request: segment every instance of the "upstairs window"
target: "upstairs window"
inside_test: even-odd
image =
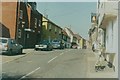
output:
[[[19,18],[22,19],[23,19],[23,10],[20,10]]]
[[[52,27],[51,26],[53,25],[49,24],[49,31],[51,31]]]
[[[41,27],[41,20],[39,20],[39,27]]]
[[[57,28],[55,26],[55,32],[57,32]]]
[[[61,34],[61,30],[59,30],[59,34]]]
[[[21,38],[21,31],[22,30],[18,29],[18,38]]]
[[[35,18],[35,28],[37,28],[37,18]]]

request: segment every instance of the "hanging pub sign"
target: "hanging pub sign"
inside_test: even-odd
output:
[[[91,13],[91,23],[96,23],[97,21],[96,13]]]

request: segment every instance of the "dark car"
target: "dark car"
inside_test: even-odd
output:
[[[52,43],[53,48],[56,49],[64,49],[64,43],[60,40],[53,40]]]
[[[50,41],[48,40],[44,40],[35,45],[35,50],[47,50],[52,51],[53,49],[53,47]]]

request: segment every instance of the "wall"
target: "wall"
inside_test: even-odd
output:
[[[13,38],[14,40],[15,36],[16,24],[16,18],[17,6],[17,2],[2,2],[2,22],[1,23],[5,26],[6,26],[7,29],[8,27],[10,34],[10,38]]]
[[[55,24],[48,20],[44,19],[42,20],[44,20],[42,26],[42,40],[46,39],[49,40],[59,39],[60,41],[62,38],[62,33],[61,35],[62,29],[63,28],[61,28]]]
[[[109,0],[108,2],[104,2],[104,7],[99,9],[98,10],[99,14],[100,13],[99,19],[99,23],[100,25],[103,20],[105,25],[104,24],[104,28],[107,30],[105,30],[106,32],[105,37],[106,51],[106,52],[110,52],[111,54],[111,52],[116,53],[115,56],[114,61],[113,65],[114,64],[116,69],[115,74],[116,72],[116,78],[118,74],[118,1],[110,2]],[[102,15],[105,14],[106,14],[103,19]],[[107,19],[106,21],[104,20]]]

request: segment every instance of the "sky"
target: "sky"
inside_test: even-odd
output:
[[[49,19],[53,22],[59,26],[63,28],[65,27],[69,27],[74,33],[78,33],[81,36],[86,39],[88,39],[88,31],[91,26],[91,14],[92,12],[96,12],[96,2],[37,2],[37,10],[44,15],[48,14],[46,15],[48,15],[48,19]]]

